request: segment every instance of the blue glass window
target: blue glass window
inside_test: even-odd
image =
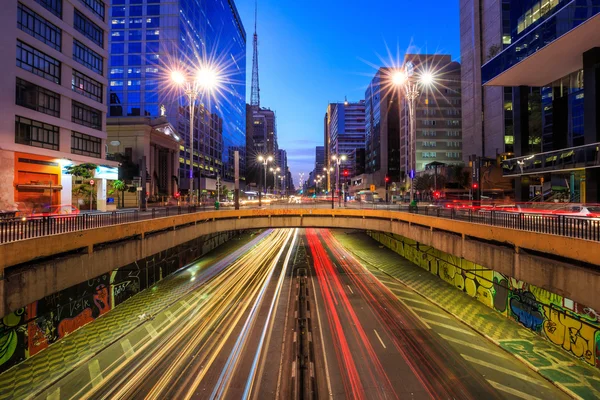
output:
[[[20,29],[53,48],[60,51],[61,49],[61,29],[56,26],[27,7],[23,6],[20,2],[18,5],[17,26]]]
[[[73,42],[73,59],[85,66],[98,73],[102,75],[103,73],[103,58],[97,53],[93,51],[79,41],[75,40]]]
[[[152,28],[159,27],[160,25],[160,18],[158,17],[154,17],[150,18],[147,18],[146,21],[146,27],[148,28]]]
[[[149,92],[151,91],[147,91],[145,94],[145,102],[148,103],[157,103],[158,101],[158,93],[155,91]]]
[[[129,92],[128,91],[127,96],[128,103],[132,104],[135,103],[140,103],[141,98],[140,96],[140,92]]]
[[[129,33],[129,41],[141,41],[142,39],[142,31],[140,30],[130,30]]]
[[[129,53],[141,53],[142,51],[142,43],[140,42],[136,42],[138,43],[129,43]]]
[[[97,25],[76,9],[74,11],[74,28],[84,35],[86,37],[101,47],[103,47],[104,41],[104,31]]]
[[[124,56],[122,55],[111,55],[111,60],[110,65],[113,66],[121,66],[125,65],[124,60]]]
[[[141,65],[141,56],[139,55],[129,55],[128,58],[128,65]]]
[[[130,6],[129,15],[132,16],[142,16],[142,6]]]
[[[141,68],[137,67],[132,67],[134,68],[128,68],[128,77],[131,78],[141,77]]]
[[[148,5],[146,11],[147,14],[145,15],[160,15],[160,5]]]
[[[62,19],[62,0],[36,0],[37,4],[38,3],[51,12],[55,15]]]
[[[125,32],[123,31],[114,31],[112,32],[111,33],[111,38],[113,42],[119,42],[124,41],[125,36]]]
[[[122,43],[112,43],[111,46],[111,54],[119,54],[124,53],[124,44]]]
[[[146,45],[146,53],[158,53],[159,51],[159,42],[147,42]]]
[[[121,6],[113,6],[111,10],[111,16],[114,17],[124,17],[126,14],[126,8]]]

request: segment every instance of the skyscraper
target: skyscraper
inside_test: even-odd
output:
[[[66,165],[85,163],[118,165],[105,161],[106,131],[105,117],[107,105],[106,93],[107,49],[107,4],[101,0],[75,1],[47,1],[22,0],[4,2],[0,18],[0,29],[3,52],[0,66],[3,76],[0,80],[2,112],[0,127],[0,209],[11,209],[17,202],[40,210],[43,205],[70,205],[72,201],[72,177],[64,170]],[[105,203],[106,190],[99,178],[98,204],[101,208]]]
[[[506,19],[510,34],[506,38],[507,46],[492,53],[481,69],[482,82],[487,87],[512,87],[512,100],[510,104],[514,120],[514,158],[503,161],[504,176],[515,178],[515,195],[518,200],[534,199],[538,187],[543,199],[569,199],[573,201],[600,202],[600,172],[598,168],[600,135],[600,102],[599,97],[600,67],[600,44],[598,33],[600,29],[600,8],[597,3],[584,0],[535,2],[510,0],[504,2],[511,9]]]
[[[328,147],[329,153],[326,152],[326,159],[330,160],[333,155],[339,156],[345,155],[347,159],[341,164],[340,169],[347,170],[349,176],[354,176],[355,172],[355,150],[365,148],[365,100],[357,102],[329,103],[327,112],[328,120],[326,130],[329,136],[329,143]]]
[[[324,146],[316,146],[315,151],[315,176],[320,175],[324,175],[324,171],[323,170],[325,167],[325,155]]]
[[[184,140],[180,155],[180,185],[187,189],[190,164],[189,112],[187,100],[178,92],[168,86],[167,78],[170,69],[183,66],[193,69],[191,64],[210,61],[218,64],[230,82],[245,82],[246,74],[246,33],[233,0],[226,0],[226,8],[221,1],[179,0],[164,2],[157,0],[112,0],[111,17],[109,88],[109,116],[158,116],[162,114],[161,105],[165,106],[166,116]],[[240,149],[240,171],[243,176],[245,167],[245,84],[227,84],[227,90],[223,90],[212,99],[202,95],[197,102],[194,132],[193,166],[195,178],[220,176],[227,180],[233,180],[233,152]]]
[[[461,76],[460,63],[451,61],[451,55],[425,54],[406,54],[405,63],[411,62],[416,71],[429,71],[435,78],[431,86],[421,86],[420,94],[415,103],[415,109],[416,171],[422,171],[429,162],[440,162],[448,165],[457,164],[462,164],[461,94]],[[401,117],[401,151],[400,162],[403,177],[408,171],[409,146],[407,146],[409,134],[409,125],[408,108],[405,103]]]
[[[392,70],[388,68],[380,68],[374,76],[365,93],[365,130],[366,134],[365,159],[365,173],[370,174],[370,183],[380,187],[385,187],[385,177],[388,176],[391,182],[400,180],[399,135],[399,117],[400,113],[399,98],[400,91],[391,84]]]

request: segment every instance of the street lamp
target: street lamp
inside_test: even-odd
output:
[[[346,155],[333,155],[332,154],[331,159],[335,164],[336,168],[336,185],[335,189],[336,193],[338,196],[338,206],[341,206],[341,200],[339,196],[339,168],[341,163],[347,159]],[[333,209],[333,205],[332,203],[332,207]]]
[[[330,181],[330,178],[331,172],[335,171],[333,167],[328,168],[324,167],[323,170],[327,175],[327,181],[331,182]],[[331,194],[331,204],[333,210],[334,208],[334,192],[332,189]]]
[[[215,69],[208,67],[201,67],[192,75],[179,70],[175,70],[171,72],[171,81],[178,87],[183,89],[184,93],[188,98],[189,105],[190,125],[189,138],[190,136],[190,171],[189,175],[190,183],[190,204],[193,200],[194,188],[194,179],[193,175],[194,167],[193,157],[194,153],[193,137],[194,127],[194,108],[198,95],[207,93],[218,86],[219,75]]]
[[[287,193],[287,189],[285,185],[286,184],[285,179],[285,175],[280,175],[281,183],[281,195],[284,199],[285,198]]]
[[[424,71],[417,75],[414,72],[414,65],[409,60],[402,69],[396,71],[392,76],[392,83],[403,90],[404,96],[407,100],[409,111],[409,157],[408,168],[410,183],[410,202],[414,202],[414,188],[413,181],[415,176],[416,162],[416,123],[415,116],[416,100],[420,94],[419,88],[434,85],[435,76],[429,71]]]
[[[278,167],[271,167],[270,170],[273,174],[274,178],[273,193],[275,196],[276,192],[276,185],[277,181],[276,176],[279,171],[280,173],[280,168]]]
[[[263,164],[264,170],[264,183],[263,188],[266,188],[267,174],[267,169],[268,163],[273,161],[273,157],[271,155],[267,156],[259,155],[258,157],[258,161]],[[263,189],[259,190],[259,206],[262,206],[261,195],[262,190]],[[266,195],[266,190],[265,193]]]

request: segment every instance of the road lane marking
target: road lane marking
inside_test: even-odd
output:
[[[308,279],[312,287],[312,293],[314,293],[315,304],[315,308],[317,316],[317,321],[319,329],[320,340],[324,361],[325,372],[329,399],[333,399],[333,394],[328,364],[328,359],[324,340],[323,333],[323,325],[320,316],[318,296],[319,296],[316,291],[316,287],[315,283],[313,279]]]
[[[386,349],[387,348],[377,331],[374,329],[375,334],[379,340],[384,349]]]
[[[56,389],[47,396],[46,400],[60,400],[60,387],[57,387]]]
[[[431,306],[431,303],[430,303],[420,300],[407,297],[402,297],[397,295],[398,298],[401,298],[407,301],[409,301],[415,303],[421,304],[429,306]]]
[[[146,324],[146,329],[151,337],[153,338],[157,336],[157,334],[158,334],[156,330],[152,324],[148,324],[147,326]]]
[[[495,388],[497,390],[505,392],[514,396],[517,397],[527,400],[541,400],[541,398],[531,395],[528,394],[507,386],[501,384],[488,379],[487,381],[489,382],[491,386]]]
[[[543,387],[547,387],[545,384],[535,379],[516,371],[507,368],[501,367],[491,363],[463,354],[461,355],[464,359],[468,361],[503,373],[517,378],[523,380],[536,384]]]
[[[420,318],[424,321],[431,325],[438,326],[451,330],[452,330],[466,334],[473,336],[477,336],[474,333],[467,330],[442,323],[435,321],[423,318]]]
[[[419,315],[413,310],[412,306],[409,306],[404,300],[399,297],[398,296],[398,301],[404,305],[427,329],[432,329],[430,325],[426,322],[424,318],[423,318]]]
[[[88,363],[88,369],[91,381],[91,383],[92,387],[96,387],[98,385],[102,382],[103,378],[98,359],[95,359]]]
[[[416,312],[421,312],[433,315],[446,319],[452,320],[452,318],[450,316],[430,310],[413,306],[411,308]]]
[[[131,358],[129,357],[133,356],[134,352],[130,342],[129,339],[124,339],[124,340],[120,342],[122,348],[124,352],[126,358]]]
[[[514,358],[505,354],[498,352],[490,352],[490,349],[483,346],[481,346],[468,342],[449,336],[442,334],[438,335],[447,341],[448,341],[464,346],[469,347],[476,350],[484,352],[489,355],[490,354],[494,355],[501,358],[510,359],[514,359]]]
[[[170,321],[174,320],[174,316],[172,312],[170,311],[165,311],[165,314]]]
[[[348,288],[353,295],[354,293],[352,289],[348,284],[347,286]]]

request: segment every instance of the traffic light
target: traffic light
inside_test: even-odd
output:
[[[473,189],[476,190],[480,187],[479,186],[478,183],[473,183],[472,186]]]
[[[344,170],[343,173],[345,177],[348,177],[349,173],[348,170]]]
[[[385,180],[386,184],[389,183],[390,178],[387,176],[386,175]]]

